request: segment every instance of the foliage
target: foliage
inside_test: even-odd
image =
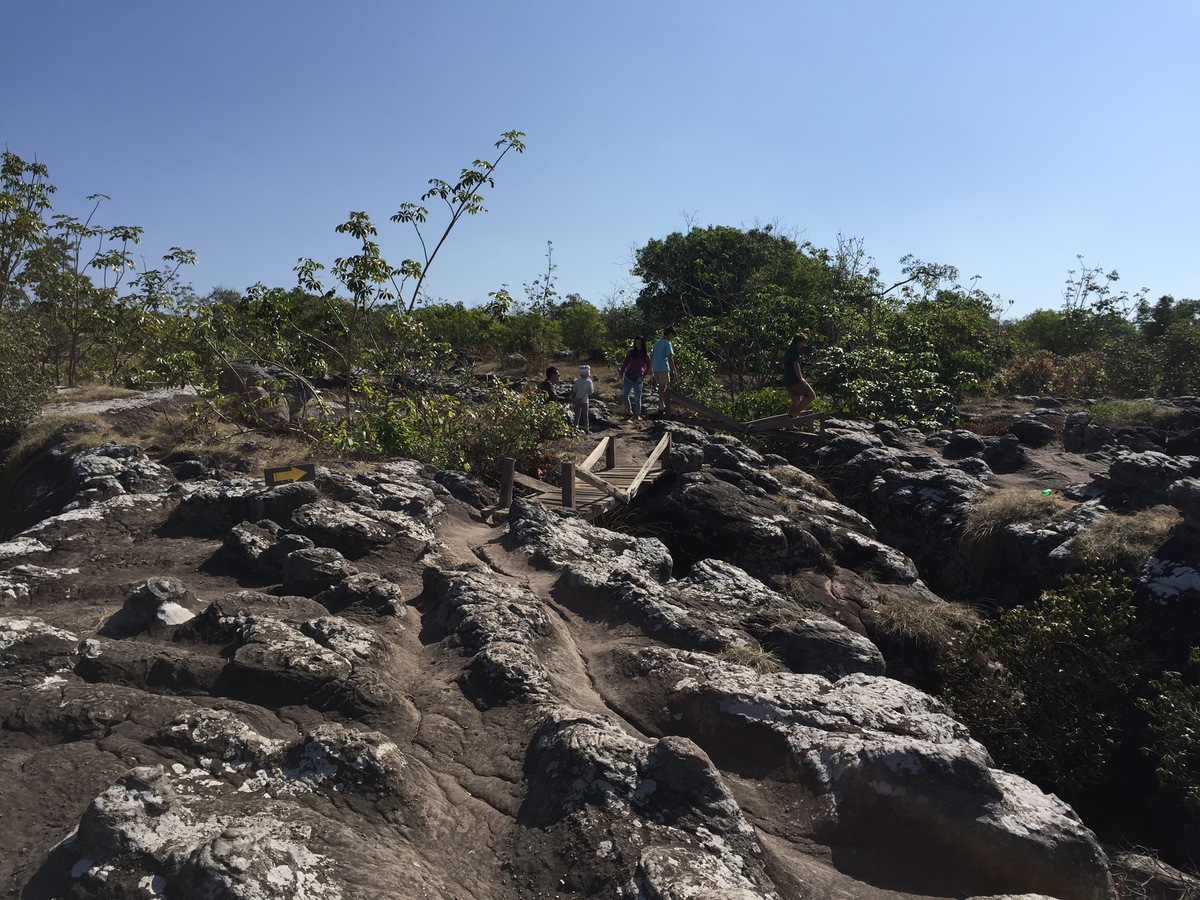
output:
[[[995,300],[981,292],[958,289],[938,289],[929,296],[914,298],[897,311],[890,329],[889,344],[895,350],[910,353],[931,353],[938,382],[956,395],[983,388],[997,371],[1001,352],[1000,333],[994,325]]]
[[[840,348],[830,348],[819,356],[810,377],[819,398],[823,398],[835,408],[869,419],[891,419],[902,423],[930,426],[953,422],[956,418],[952,394],[936,379],[936,359],[929,353],[904,353],[882,347],[845,351]]]
[[[6,446],[16,439],[25,425],[36,417],[52,383],[41,366],[43,348],[40,335],[35,322],[26,314],[0,306],[0,447]]]
[[[0,157],[0,309],[14,309],[25,297],[24,287],[29,263],[33,255],[43,247],[48,237],[48,230],[44,215],[51,208],[50,198],[57,188],[47,182],[48,168],[39,162],[27,162],[6,149]]]
[[[966,641],[952,650],[943,663],[944,697],[979,740],[990,749],[1000,764],[1050,789],[1060,786],[1079,788],[1093,785],[1112,774],[1112,767],[1137,669],[1135,649],[1129,631],[1135,620],[1132,590],[1126,581],[1094,575],[1068,577],[1060,589],[1046,592],[1030,606],[1017,606],[981,624]]]
[[[479,404],[472,404],[460,396],[422,392],[374,397],[353,413],[335,421],[314,427],[320,440],[336,452],[368,457],[396,455],[418,459],[440,468],[459,469],[494,479],[498,478],[501,458],[514,457],[520,470],[538,469],[542,444],[565,438],[572,433],[560,405],[534,393],[524,394],[498,387]]]
[[[1163,295],[1152,307],[1143,296],[1137,304],[1134,321],[1142,337],[1149,341],[1154,341],[1162,337],[1169,327],[1179,324],[1200,324],[1200,300],[1186,299],[1178,301],[1171,295]]]
[[[1159,346],[1160,385],[1158,396],[1179,396],[1200,394],[1200,323],[1180,321],[1169,325],[1162,336]]]
[[[1104,356],[1100,352],[1090,351],[1076,354],[1057,360],[1051,388],[1056,394],[1069,397],[1095,397],[1104,395],[1108,381],[1105,366]]]
[[[998,381],[1003,389],[1010,392],[1041,395],[1049,392],[1056,370],[1054,353],[1042,348],[1029,355],[1015,355],[1009,364],[998,376]]]
[[[603,347],[607,342],[607,331],[603,317],[596,307],[576,295],[570,295],[567,300],[557,308],[554,316],[561,332],[563,344],[567,349],[577,352],[582,352]]]
[[[767,387],[739,394],[735,400],[719,404],[720,410],[735,419],[743,422],[787,413],[790,403],[789,395],[783,389]]]
[[[632,345],[633,340],[640,337],[647,341],[647,346],[651,345],[654,329],[644,310],[635,303],[614,301],[609,303],[600,310],[601,317],[605,327],[608,343],[622,348],[622,358],[625,349]]]
[[[478,349],[499,343],[495,336],[498,329],[498,322],[492,311],[484,307],[468,308],[461,303],[420,306],[413,313],[413,318],[424,327],[431,340],[445,343],[457,348]]]
[[[771,227],[744,230],[723,226],[710,226],[703,229],[694,226],[687,234],[676,232],[661,240],[651,240],[636,251],[633,274],[646,284],[636,301],[657,327],[699,316],[722,316],[741,308],[752,289],[770,284],[786,288],[794,288],[804,256],[796,242],[786,235],[775,233]]]
[[[487,211],[483,205],[481,191],[484,187],[495,187],[494,172],[501,161],[510,151],[522,154],[525,148],[523,132],[513,130],[503,133],[494,146],[501,152],[491,162],[477,158],[471,166],[461,170],[459,180],[454,184],[435,178],[429,180],[430,189],[421,196],[420,203],[439,198],[447,207],[450,219],[439,239],[430,248],[420,228],[428,220],[429,210],[418,203],[405,202],[391,218],[393,222],[412,225],[422,251],[422,260],[405,259],[400,266],[389,274],[389,278],[401,277],[401,282],[396,287],[396,298],[402,298],[401,284],[411,278],[415,281],[406,308],[411,312],[423,297],[422,287],[430,266],[453,229],[463,215],[474,215]]]
[[[1138,706],[1150,716],[1150,729],[1154,740],[1149,750],[1158,756],[1157,774],[1162,785],[1179,793],[1193,814],[1200,813],[1200,687],[1196,677],[1200,672],[1200,649],[1193,648],[1188,672],[1164,671],[1159,679],[1150,682],[1151,694],[1138,700]]]
[[[1166,406],[1149,399],[1137,400],[1099,400],[1090,405],[1088,412],[1091,420],[1094,424],[1106,426],[1135,425],[1146,425],[1160,429],[1172,429],[1180,414],[1179,408]]]

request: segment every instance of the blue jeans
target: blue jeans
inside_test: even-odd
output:
[[[633,415],[638,416],[641,414],[641,402],[643,386],[643,378],[636,381],[631,381],[627,375],[623,380],[621,399],[621,405]],[[631,391],[633,401],[632,405],[629,403]]]

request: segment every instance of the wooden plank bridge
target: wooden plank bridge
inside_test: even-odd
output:
[[[515,484],[533,492],[533,498],[547,506],[575,510],[586,519],[591,520],[610,510],[629,503],[642,490],[653,484],[671,468],[671,434],[667,431],[644,461],[618,461],[616,435],[605,436],[582,462],[564,461],[561,470],[561,486],[556,486],[516,471],[513,459],[502,460],[501,489],[497,509],[506,510],[511,506]],[[667,390],[667,396],[672,407],[680,407],[694,414],[688,417],[658,416],[667,419],[748,434],[772,433],[806,443],[825,443],[825,414],[811,414],[799,416],[779,415],[747,422],[740,422],[673,390]],[[597,468],[603,458],[603,468]]]
[[[499,509],[506,509],[511,505],[514,483],[535,492],[533,498],[547,506],[575,510],[585,519],[591,520],[612,509],[627,504],[641,491],[649,487],[671,468],[671,435],[668,431],[644,460],[622,461],[618,460],[616,435],[605,436],[582,463],[564,462],[561,469],[561,486],[557,487],[515,471],[511,460],[503,460]],[[603,469],[598,467],[603,459]]]

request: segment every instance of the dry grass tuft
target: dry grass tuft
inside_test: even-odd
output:
[[[907,597],[888,598],[873,609],[877,617],[877,629],[881,634],[928,647],[945,648],[972,631],[982,620],[980,613],[969,605],[950,601],[929,602]]]
[[[1162,544],[1172,530],[1182,521],[1181,515],[1173,508],[1155,507],[1130,514],[1110,513],[1103,516],[1088,528],[1075,535],[1073,543],[1081,558],[1102,566],[1129,569],[1139,565]]]
[[[1008,433],[1013,420],[1012,415],[1000,414],[991,414],[973,419],[967,419],[962,422],[961,427],[976,434],[986,436],[1000,436]]]
[[[1020,522],[1031,523],[1053,520],[1074,506],[1071,502],[1052,495],[1044,495],[1036,489],[1007,488],[984,494],[973,506],[964,525],[963,544],[978,545],[987,543],[1007,525]]]
[[[801,578],[791,575],[788,575],[773,579],[771,586],[780,593],[795,603],[799,609],[810,611],[826,615],[825,608],[822,595],[808,582]]]
[[[102,384],[81,384],[71,388],[60,388],[51,397],[48,405],[93,402],[124,398],[139,395],[141,391],[117,387],[100,383]]]
[[[730,643],[718,654],[718,658],[724,661],[749,668],[760,674],[768,674],[788,671],[781,661],[770,651],[760,646],[755,646],[737,643]]]
[[[71,447],[77,449],[89,449],[115,439],[115,435],[108,423],[99,415],[86,414],[67,417],[43,416],[32,421],[13,444],[2,455],[3,467],[10,472],[16,470],[46,445],[57,431],[65,429],[64,437]]]
[[[836,500],[835,495],[822,480],[798,468],[787,469],[779,468],[770,470],[770,474],[783,484],[798,488],[826,500]]]

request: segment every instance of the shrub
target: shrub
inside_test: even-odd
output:
[[[604,320],[600,312],[591,303],[581,302],[561,306],[558,311],[558,324],[561,331],[562,339],[567,349],[579,352],[601,347],[606,343],[607,331]]]
[[[1090,787],[1110,775],[1136,673],[1134,647],[1128,632],[1136,619],[1132,591],[1127,581],[1102,575],[1068,577],[1060,589],[1046,592],[1029,607],[1017,606],[980,625],[968,639],[951,651],[942,665],[944,698],[1001,765],[1034,780],[1046,789]]]
[[[1200,649],[1193,649],[1189,669],[1190,680],[1185,680],[1184,673],[1165,671],[1160,679],[1150,682],[1151,695],[1138,701],[1138,706],[1150,716],[1150,730],[1154,740],[1147,750],[1158,757],[1157,773],[1160,783],[1169,790],[1178,792],[1193,814],[1200,813],[1200,684],[1196,684],[1195,675],[1200,672]]]
[[[788,411],[790,400],[786,392],[778,388],[765,387],[757,390],[742,393],[733,401],[720,404],[721,411],[733,418],[742,422],[783,414]]]
[[[1085,352],[1062,358],[1057,363],[1051,383],[1051,387],[1056,393],[1072,397],[1092,397],[1104,395],[1107,389],[1107,380],[1104,357],[1099,352]]]
[[[1008,366],[1000,374],[998,379],[1002,389],[1010,392],[1043,394],[1048,392],[1052,384],[1056,369],[1054,354],[1047,350],[1039,350],[1030,355],[1016,355]]]
[[[43,343],[34,322],[26,316],[16,313],[0,312],[0,447],[6,446],[19,436],[24,426],[36,417],[50,389],[50,380],[42,367]]]
[[[424,394],[379,398],[338,420],[314,427],[320,440],[335,451],[369,457],[395,455],[413,458],[444,469],[461,469],[495,480],[498,476],[501,458],[515,458],[518,469],[529,471],[540,467],[543,444],[569,436],[572,432],[560,405],[535,394],[522,394],[499,387],[477,405],[456,396]]]
[[[814,368],[814,385],[822,404],[813,410],[836,408],[849,414],[870,419],[892,419],[902,423],[930,427],[953,423],[957,417],[950,391],[938,381],[936,359],[929,353],[903,353],[880,347],[847,351],[834,347],[823,351]]]

